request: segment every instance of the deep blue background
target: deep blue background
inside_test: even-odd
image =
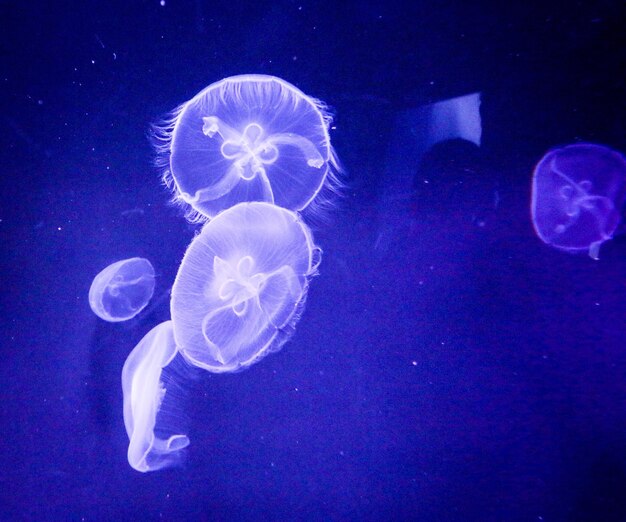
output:
[[[535,238],[528,212],[531,168],[548,148],[583,139],[626,151],[626,54],[620,39],[626,19],[621,2],[549,2],[538,8],[521,2],[243,1],[23,2],[0,0],[0,249],[0,427],[0,520],[359,520],[492,521],[626,520],[626,241],[621,236],[603,246],[600,262],[551,250]],[[186,223],[159,182],[147,134],[151,123],[213,81],[247,72],[278,75],[329,104],[337,116],[331,138],[345,166],[346,189],[334,212],[313,230],[324,251],[321,274],[311,285],[307,307],[292,340],[279,351],[239,375],[206,375],[194,385],[188,407],[191,448],[185,467],[142,475],[127,466],[120,372],[127,354],[151,327],[168,318],[167,295],[179,262],[196,228]],[[474,91],[482,91],[483,147],[442,145],[414,172],[431,180],[432,190],[413,194],[412,212],[396,223],[392,237],[380,243],[381,223],[393,221],[380,203],[396,115],[404,109]],[[152,260],[158,275],[154,306],[127,324],[106,324],[91,313],[86,297],[93,276],[110,262],[137,255]],[[475,227],[469,216],[482,214],[486,227]],[[488,210],[496,190],[500,199],[497,210]]]

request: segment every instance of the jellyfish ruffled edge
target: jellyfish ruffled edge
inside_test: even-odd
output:
[[[193,224],[204,224],[211,219],[196,210],[184,200],[177,187],[170,165],[171,149],[174,129],[183,111],[188,105],[204,95],[210,89],[214,89],[224,82],[238,81],[244,78],[253,78],[277,82],[284,88],[305,100],[317,111],[321,114],[326,138],[328,145],[328,155],[325,159],[327,170],[324,181],[318,190],[303,208],[295,209],[289,209],[301,214],[306,218],[324,221],[324,217],[335,204],[337,200],[344,193],[343,168],[332,145],[329,133],[333,120],[333,116],[328,105],[322,101],[307,95],[293,85],[280,78],[268,75],[256,74],[243,74],[225,78],[204,88],[190,99],[181,104],[159,121],[151,126],[149,135],[155,154],[155,166],[161,173],[161,181],[172,194],[171,203],[182,210],[187,221]]]

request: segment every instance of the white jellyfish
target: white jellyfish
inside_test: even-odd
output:
[[[209,86],[177,109],[168,123],[159,129],[160,141],[157,146],[166,182],[173,190],[175,200],[188,205],[193,209],[188,215],[199,220],[209,219],[240,202],[260,201],[274,204],[295,211],[302,210],[312,202],[325,184],[332,186],[336,184],[337,160],[330,143],[328,131],[331,118],[323,103],[306,95],[289,83],[276,77],[261,75],[241,75],[224,79]]]
[[[95,276],[89,291],[89,303],[92,310],[101,319],[111,322],[119,322],[133,318],[146,307],[153,295],[155,286],[155,274],[153,266],[147,259],[136,257],[116,262],[108,266]]]
[[[187,250],[181,264],[172,290],[171,311],[176,342],[184,357],[193,364],[213,372],[232,372],[252,364],[268,353],[279,349],[289,336],[304,304],[310,277],[315,274],[321,258],[321,250],[314,245],[310,230],[295,213],[268,203],[242,203],[220,214],[206,225]]]

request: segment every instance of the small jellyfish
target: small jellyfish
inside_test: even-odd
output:
[[[127,358],[122,371],[122,384],[124,400],[123,409],[125,427],[130,441],[128,451],[128,462],[135,470],[143,472],[152,471],[177,464],[180,459],[182,450],[189,445],[189,438],[183,434],[176,434],[163,438],[155,436],[155,426],[158,413],[166,393],[161,378],[162,369],[169,365],[177,352],[172,331],[172,321],[166,321],[156,326],[140,341]]]
[[[531,210],[533,224],[538,237],[546,243],[556,248],[570,252],[588,251],[592,258],[597,259],[601,244],[612,237],[619,223],[621,210],[626,194],[626,161],[622,155],[606,147],[592,144],[575,144],[552,150],[545,155],[536,166],[533,174]]]
[[[310,230],[295,213],[271,204],[258,202],[239,204],[221,213],[206,225],[189,246],[182,261],[172,289],[171,312],[176,343],[184,357],[192,364],[213,372],[233,372],[252,364],[268,353],[279,349],[292,332],[301,312],[307,293],[309,278],[315,274],[321,257],[321,250],[314,245]]]
[[[89,303],[92,310],[101,319],[111,322],[119,322],[133,318],[146,307],[153,295],[155,284],[155,274],[153,266],[147,259],[135,257],[113,263],[100,272],[94,279],[89,291]]]
[[[333,186],[338,163],[330,142],[328,130],[332,120],[323,103],[306,95],[289,83],[276,77],[261,75],[241,75],[224,79],[207,87],[190,100],[178,108],[164,128],[156,129],[161,138],[157,148],[164,171],[164,181],[174,190],[174,199],[192,207],[188,214],[191,219],[206,220],[238,203],[256,201],[272,203],[294,211],[302,210],[312,202],[325,183]]]

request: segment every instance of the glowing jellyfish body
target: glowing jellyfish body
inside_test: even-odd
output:
[[[590,144],[576,144],[553,150],[547,153],[536,166],[533,176],[531,210],[533,223],[537,234],[545,243],[562,250],[572,252],[588,250],[591,257],[597,258],[600,245],[605,241],[611,238],[620,220],[620,212],[625,199],[626,163],[622,155],[606,147]]]
[[[291,210],[302,210],[313,200],[327,180],[333,179],[336,159],[329,140],[328,129],[331,119],[322,103],[315,99],[308,97],[294,86],[276,77],[261,75],[242,75],[224,79],[207,87],[175,112],[171,126],[164,131],[164,143],[159,147],[164,159],[168,158],[164,179],[174,189],[176,199],[189,205],[197,212],[196,217],[211,218],[221,211],[241,202],[258,201],[272,203]]]
[[[166,392],[161,381],[162,369],[170,363],[177,352],[172,331],[172,321],[167,321],[156,326],[144,337],[128,356],[122,371],[122,384],[124,399],[124,422],[130,441],[128,451],[128,461],[133,468],[142,472],[152,471],[175,464],[179,461],[180,451],[189,445],[189,440],[185,434],[174,434],[165,439],[155,436],[154,431],[157,415]]]
[[[125,321],[134,317],[145,308],[152,297],[155,285],[155,276],[154,269],[147,259],[137,257],[119,261],[108,266],[95,277],[89,290],[89,303],[92,310],[101,319],[111,322]]]
[[[172,289],[171,310],[175,338],[180,351],[188,361],[195,365],[213,372],[231,372],[250,365],[268,353],[279,349],[291,333],[306,298],[309,278],[314,274],[319,263],[321,251],[314,245],[310,230],[294,212],[266,203],[243,203],[223,212],[207,224],[187,249]]]

